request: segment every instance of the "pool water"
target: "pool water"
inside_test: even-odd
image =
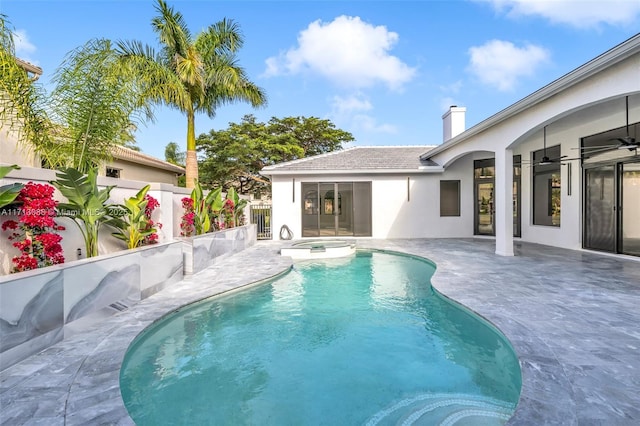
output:
[[[353,257],[300,263],[290,272],[272,281],[232,294],[203,301],[170,315],[147,330],[133,342],[125,358],[121,372],[121,390],[124,402],[133,420],[139,425],[183,424],[194,425],[363,425],[390,424],[495,425],[504,424],[514,411],[520,393],[521,377],[517,358],[508,342],[496,329],[469,311],[435,293],[429,282],[435,266],[420,258],[384,252],[359,252]]]

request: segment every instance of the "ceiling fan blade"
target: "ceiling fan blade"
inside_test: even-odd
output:
[[[618,144],[612,144],[608,145],[597,145],[585,147],[570,148],[573,150],[586,150],[604,148],[614,148],[618,146]]]
[[[628,136],[626,137],[624,137],[612,139],[612,140],[616,140],[620,142],[621,144],[626,145],[633,144],[635,143],[635,139]]]
[[[582,153],[585,155],[589,155],[601,153],[609,151],[614,151],[618,149],[619,145],[613,145],[615,146],[604,147],[597,149],[592,150],[584,152]]]

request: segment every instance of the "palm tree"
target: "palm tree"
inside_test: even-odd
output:
[[[256,107],[266,104],[266,95],[264,91],[249,80],[244,69],[238,65],[236,55],[243,43],[243,38],[238,25],[231,20],[224,19],[210,26],[201,32],[194,38],[187,27],[182,14],[169,7],[164,0],[157,0],[156,9],[159,15],[152,20],[152,26],[162,47],[160,53],[156,53],[153,48],[136,41],[118,43],[119,53],[124,62],[138,78],[143,99],[153,104],[166,105],[179,110],[187,116],[186,170],[186,185],[192,189],[198,176],[198,167],[196,154],[195,113],[205,113],[213,119],[218,106],[239,101],[245,101]]]
[[[15,57],[15,47],[12,29],[5,15],[0,14],[0,129],[15,133],[23,148],[31,149],[42,155],[43,148],[50,145],[50,122],[47,116],[45,107],[46,95],[42,87],[35,83],[35,78],[31,78],[25,69]]]
[[[58,153],[57,166],[73,167],[83,173],[112,157],[112,146],[125,145],[131,143],[133,130],[140,121],[152,118],[152,111],[145,105],[139,102],[140,96],[136,90],[137,86],[125,67],[121,66],[118,55],[112,46],[112,42],[105,39],[94,39],[68,53],[63,63],[56,71],[53,81],[56,85],[51,95],[51,111],[56,122],[60,124],[56,133]]]

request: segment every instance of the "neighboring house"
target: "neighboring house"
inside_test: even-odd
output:
[[[573,249],[582,248],[640,256],[640,158],[637,147],[640,134],[640,38],[640,33],[471,128],[464,130],[465,108],[452,107],[443,115],[444,143],[435,147],[359,147],[263,168],[262,174],[271,178],[273,205],[272,228],[276,234],[286,224],[296,237],[341,236],[388,238],[495,237],[496,254],[513,255],[513,239]]]
[[[112,160],[100,166],[99,175],[138,181],[164,183],[177,185],[179,176],[185,174],[184,168],[122,146],[114,146],[112,153]],[[26,167],[41,168],[41,159],[26,147],[20,146],[17,135],[2,128],[0,132],[0,163],[7,164],[16,164]],[[42,73],[42,69],[24,61],[18,59],[18,63],[35,81]]]
[[[40,161],[38,157],[27,150],[18,147],[18,137],[16,133],[12,131],[8,131],[5,127],[0,126],[0,163],[11,164],[16,164],[29,167],[40,167]],[[18,65],[22,67],[30,78],[34,81],[38,79],[42,74],[42,69],[26,61],[16,58]]]
[[[113,150],[113,159],[100,168],[99,174],[122,179],[150,182],[165,183],[177,185],[178,181],[178,176],[185,174],[184,168],[137,151],[121,146],[116,146]]]

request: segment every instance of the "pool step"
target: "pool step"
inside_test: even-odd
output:
[[[493,426],[503,425],[512,416],[515,409],[514,404],[492,398],[477,395],[465,394],[424,394],[404,399],[379,412],[368,420],[367,426],[373,426],[383,424],[391,424],[404,426],[424,424],[446,426],[482,425]]]

